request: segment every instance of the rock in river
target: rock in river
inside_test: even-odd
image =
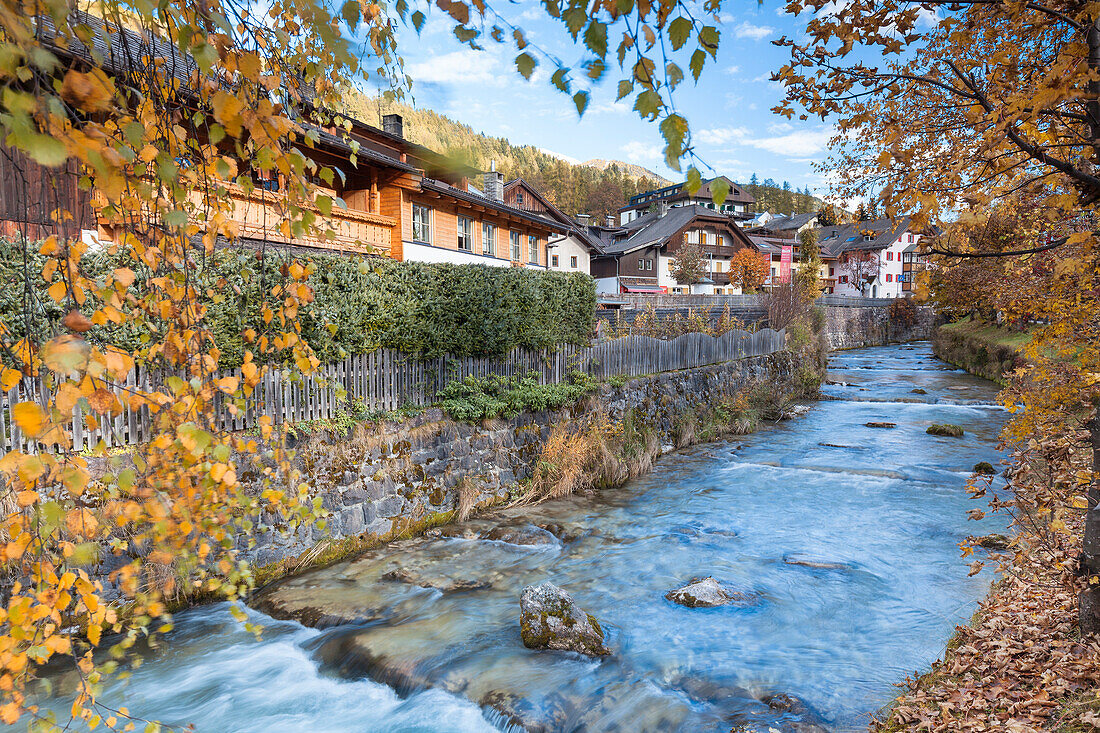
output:
[[[589,656],[604,656],[611,653],[605,645],[603,631],[595,618],[580,608],[568,593],[549,582],[544,582],[540,585],[524,587],[520,601],[521,613],[521,633],[524,645],[532,649],[547,649],[577,652]]]
[[[560,541],[551,532],[530,524],[518,526],[499,526],[492,529],[483,535],[483,539],[493,540],[521,546],[544,546],[559,545]]]
[[[865,423],[865,427],[876,428],[884,428],[888,429],[897,427],[896,423],[890,422],[869,422]]]
[[[724,587],[713,577],[694,578],[689,584],[665,594],[666,599],[688,608],[713,607],[733,604],[742,605],[751,605],[755,600],[754,595],[729,590]]]
[[[949,424],[933,424],[925,431],[931,435],[950,437],[962,437],[964,434],[964,429],[957,425]]]

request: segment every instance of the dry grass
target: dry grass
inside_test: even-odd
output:
[[[457,522],[464,522],[469,518],[476,507],[478,493],[474,482],[470,477],[465,476],[457,483],[456,487],[457,497],[456,501],[455,518]]]
[[[552,431],[542,449],[533,474],[531,486],[532,498],[537,501],[556,498],[589,490],[593,485],[593,459],[596,455],[599,436],[590,431],[576,431],[558,424]]]

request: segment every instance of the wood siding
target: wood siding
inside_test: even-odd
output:
[[[80,169],[77,161],[71,161],[62,168],[46,168],[29,159],[18,151],[0,142],[0,234],[11,236],[22,234],[34,240],[56,233],[66,237],[77,237],[81,229],[94,229],[96,224],[92,214],[90,193],[79,188]],[[61,221],[58,227],[56,216],[57,211],[66,212]]]
[[[413,193],[407,197],[401,216],[403,238],[409,242],[417,241],[412,238],[412,204],[418,204],[431,208],[431,241],[425,243],[439,248],[458,251],[457,232],[457,216],[464,216],[471,219],[474,245],[473,254],[482,255],[484,251],[482,223],[487,221],[496,227],[496,240],[491,255],[500,259],[511,260],[509,233],[515,231],[521,235],[519,263],[546,266],[546,240],[552,230],[499,213],[488,207],[476,207],[465,202],[441,196],[435,197],[422,193]],[[534,234],[537,238],[537,262],[532,263],[528,255],[529,247],[528,236]]]

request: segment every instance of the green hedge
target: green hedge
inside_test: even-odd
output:
[[[324,363],[385,346],[431,358],[444,353],[459,356],[498,356],[516,347],[551,349],[564,344],[586,345],[594,325],[595,294],[593,281],[585,275],[472,265],[401,263],[386,259],[320,254],[294,258],[314,268],[308,280],[316,298],[298,314],[303,336]],[[255,250],[226,248],[196,262],[188,274],[204,294],[208,322],[225,367],[240,365],[244,347],[242,334],[248,327],[263,332],[261,310],[271,288],[285,280],[282,271],[289,258],[273,249],[261,257]],[[43,262],[34,243],[28,247],[0,239],[0,317],[16,338],[29,334],[38,343],[57,331],[63,308],[51,302],[40,274]],[[87,338],[134,351],[149,337],[132,325],[92,328]],[[100,278],[124,263],[139,274],[134,286],[139,291],[147,273],[104,253],[86,254],[81,266],[89,276]],[[24,271],[31,273],[29,290]]]

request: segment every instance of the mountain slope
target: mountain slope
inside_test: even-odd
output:
[[[515,145],[505,138],[489,136],[432,110],[420,109],[398,102],[388,102],[353,91],[344,95],[347,114],[380,128],[383,114],[399,113],[404,119],[404,134],[410,140],[475,168],[487,171],[492,163],[508,179],[520,177],[535,187],[560,209],[571,216],[586,212],[601,221],[606,215],[615,214],[633,195],[672,184],[668,180],[639,165],[614,160],[594,159],[579,163],[563,155],[531,145]],[[810,195],[808,191],[798,192],[767,179],[762,183],[753,181],[743,185],[760,201],[759,211],[769,208],[775,213],[801,212],[820,209],[821,202]]]

